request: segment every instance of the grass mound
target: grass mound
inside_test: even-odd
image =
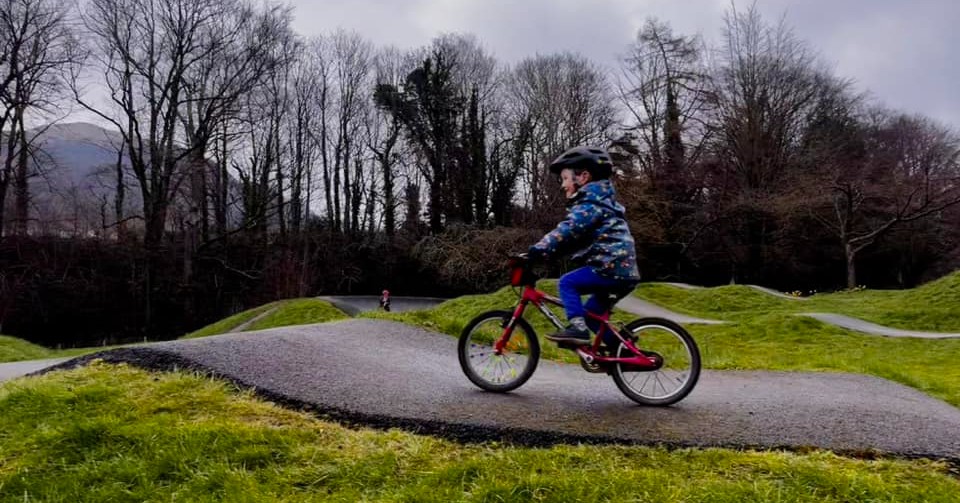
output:
[[[0,363],[64,357],[71,357],[89,353],[101,350],[108,349],[112,346],[85,348],[51,349],[14,337],[0,335]]]
[[[230,316],[181,337],[181,339],[186,339],[202,337],[227,333],[266,311],[275,307],[280,302],[273,302],[267,304],[246,310]]]
[[[284,326],[315,323],[319,323],[347,318],[346,314],[325,301],[311,298],[278,301],[259,306],[236,314],[181,337],[183,339],[202,337],[227,333],[263,314],[266,314],[245,327],[242,331],[260,330]]]
[[[956,307],[960,307],[960,269],[935,281],[929,282],[909,291],[911,293],[906,300],[916,304],[923,305],[932,303],[941,304],[947,304]]]
[[[820,451],[806,453],[739,451],[720,449],[679,449],[615,446],[563,446],[535,449],[489,443],[466,445],[394,430],[350,429],[271,405],[221,382],[183,373],[152,374],[125,366],[97,365],[0,384],[0,499],[12,501],[406,501],[415,502],[486,501],[813,501],[956,501],[960,485],[944,464],[930,461],[855,460]]]
[[[701,289],[687,289],[659,283],[641,284],[633,294],[678,312],[694,316],[731,321],[745,321],[761,315],[812,312],[822,312],[840,314],[899,329],[946,332],[960,332],[960,296],[960,270],[942,278],[913,289],[903,290],[858,290],[814,295],[802,301],[776,297],[749,287],[736,285]]]
[[[777,297],[747,286],[737,285],[697,289],[688,289],[660,283],[641,283],[634,292],[635,296],[654,302],[677,312],[707,318],[733,320],[759,312],[767,312],[790,311],[798,301]]]
[[[49,349],[18,338],[8,336],[0,335],[0,362],[10,362],[40,359],[53,357],[54,352]]]

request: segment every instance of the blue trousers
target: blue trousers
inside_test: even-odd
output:
[[[637,282],[632,280],[619,280],[605,277],[598,274],[590,267],[581,267],[561,276],[558,286],[559,294],[564,306],[568,320],[577,317],[584,317],[588,327],[596,333],[600,327],[600,323],[586,317],[586,310],[599,315],[608,312],[618,300],[628,294],[636,286]],[[592,294],[585,306],[582,302],[581,295]],[[615,295],[614,299],[610,298],[611,294]]]

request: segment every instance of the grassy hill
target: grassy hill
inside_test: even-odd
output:
[[[687,289],[659,283],[640,284],[634,295],[682,313],[701,317],[734,321],[743,321],[761,315],[813,312],[826,312],[847,315],[895,328],[932,331],[960,332],[960,270],[937,280],[913,289],[903,290],[865,290],[812,295],[804,300],[783,299],[746,286],[735,285],[700,289]]]
[[[49,349],[26,341],[18,338],[8,336],[0,335],[0,363],[42,359],[75,356],[104,349],[104,347],[88,348],[75,348],[59,350]]]
[[[277,301],[241,312],[183,336],[183,339],[194,338],[228,333],[249,322],[247,326],[243,327],[241,331],[251,331],[284,326],[326,322],[350,317],[326,301],[312,298],[302,298]]]
[[[49,358],[53,357],[53,351],[38,345],[33,344],[18,338],[8,336],[0,335],[0,362],[8,362]]]

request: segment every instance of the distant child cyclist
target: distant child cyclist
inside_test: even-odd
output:
[[[586,265],[565,274],[560,278],[558,287],[569,324],[563,331],[545,336],[552,341],[577,345],[590,344],[590,330],[599,330],[599,323],[585,319],[585,310],[599,314],[607,312],[616,301],[630,293],[640,280],[636,257],[635,244],[625,219],[625,208],[615,200],[615,193],[611,180],[613,164],[609,153],[603,148],[580,146],[568,150],[551,163],[549,171],[558,176],[567,199],[568,212],[566,218],[529,249],[527,255],[530,260],[550,258],[571,253],[573,259]],[[592,294],[586,305],[582,304],[581,295]]]

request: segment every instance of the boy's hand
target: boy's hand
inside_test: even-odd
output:
[[[546,258],[546,252],[542,249],[534,246],[529,248],[528,252],[525,255],[527,260],[530,261],[541,260]]]

